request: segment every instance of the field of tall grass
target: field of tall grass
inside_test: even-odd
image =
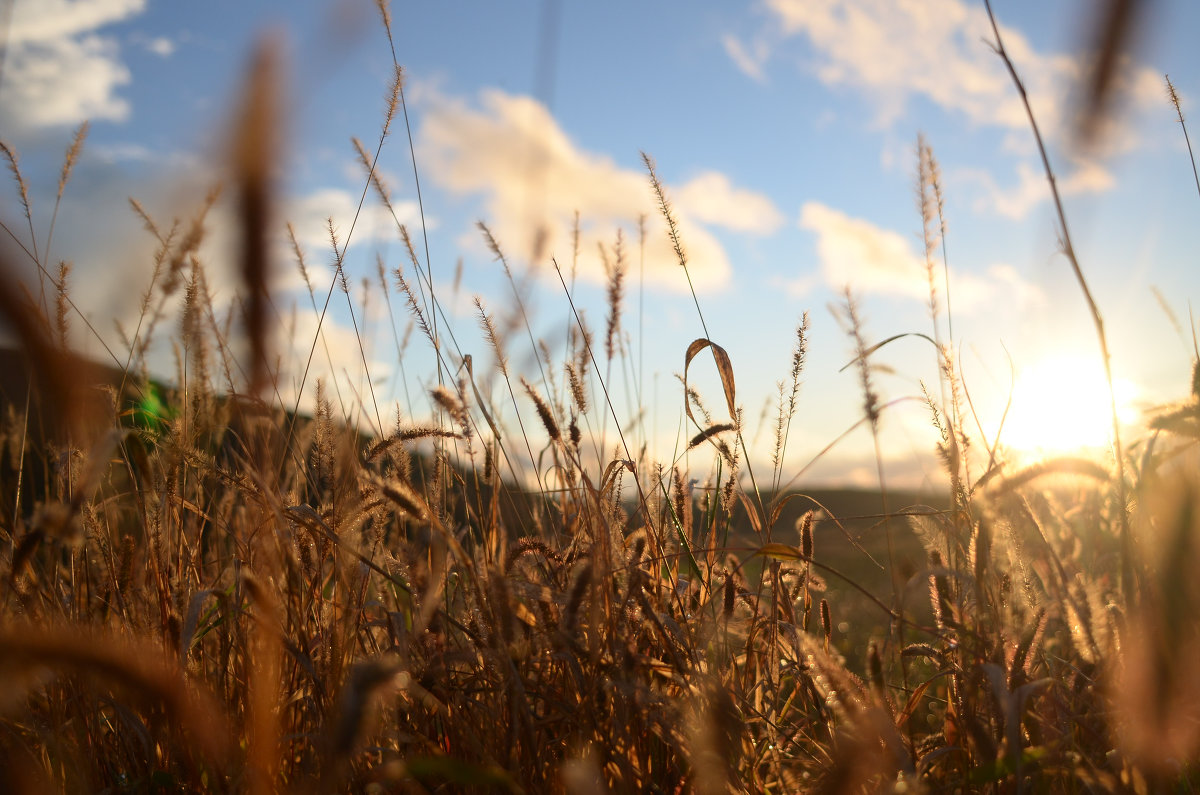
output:
[[[300,380],[316,410],[282,397],[281,365],[271,347],[272,171],[277,135],[272,62],[267,51],[247,77],[228,194],[238,207],[242,285],[233,311],[214,306],[201,251],[207,212],[166,226],[134,203],[158,247],[139,322],[102,367],[82,361],[67,346],[71,334],[89,333],[71,298],[69,269],[44,259],[54,230],[37,230],[16,152],[3,146],[25,218],[6,218],[0,314],[18,339],[29,378],[0,420],[0,792],[896,792],[1187,792],[1200,781],[1200,365],[1188,400],[1157,412],[1144,439],[1116,441],[1108,463],[1070,457],[1012,467],[999,440],[974,435],[952,340],[941,338],[942,184],[934,153],[922,143],[917,154],[933,331],[942,377],[925,391],[947,486],[936,507],[897,504],[857,524],[783,484],[790,422],[801,407],[808,324],[799,317],[791,362],[782,362],[772,468],[756,472],[747,451],[733,363],[717,339],[680,339],[682,405],[695,437],[671,460],[656,461],[626,436],[607,384],[631,362],[619,336],[625,275],[619,247],[609,272],[609,315],[602,329],[585,323],[557,261],[570,342],[560,356],[534,337],[515,275],[512,310],[495,315],[478,302],[478,330],[449,329],[415,230],[397,229],[411,257],[379,278],[394,323],[406,314],[435,356],[434,422],[387,416],[385,407]],[[864,424],[875,431],[882,412],[858,307],[850,291],[841,310],[861,380]],[[390,208],[391,196],[374,166],[404,120],[403,73],[399,65],[376,149],[359,146],[366,188]],[[669,234],[687,279],[686,238],[649,156],[646,179],[662,215],[647,234]],[[337,273],[326,288],[294,250],[315,308],[350,298],[336,238]],[[1105,363],[1106,335],[1055,196],[1064,250],[1091,310]],[[454,333],[481,332],[498,364],[484,374],[452,344]],[[146,352],[162,337],[175,349],[176,373],[152,378]],[[716,365],[721,392],[702,396],[689,383],[689,368]],[[538,369],[523,375],[508,365],[513,348],[531,346]],[[86,141],[83,127],[65,157],[56,202]],[[849,617],[880,632],[847,638],[836,627]],[[502,242],[482,228],[489,246],[508,271]],[[324,354],[319,335],[295,374]],[[38,279],[16,290],[18,272],[36,269]]]

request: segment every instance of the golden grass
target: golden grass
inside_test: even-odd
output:
[[[396,345],[403,350],[389,292],[395,288],[437,359],[433,423],[385,423],[372,393],[353,400],[306,380],[322,331],[299,366],[317,407],[309,419],[278,397],[279,370],[266,346],[268,231],[276,117],[259,101],[273,90],[269,57],[253,69],[233,147],[243,246],[244,314],[237,326],[217,319],[199,252],[215,189],[193,219],[164,228],[133,203],[159,247],[138,323],[106,375],[83,375],[67,347],[76,317],[65,265],[51,275],[50,233],[39,247],[16,152],[0,146],[15,178],[29,234],[4,224],[3,281],[15,285],[15,263],[32,263],[52,295],[0,290],[0,312],[17,334],[32,377],[0,425],[3,507],[0,559],[0,791],[843,792],[1159,792],[1191,789],[1200,756],[1200,606],[1196,440],[1200,393],[1160,414],[1155,435],[1112,469],[1067,458],[1012,472],[998,443],[967,433],[965,392],[955,373],[949,293],[939,299],[935,249],[946,255],[940,176],[928,144],[918,142],[918,181],[940,388],[925,391],[948,483],[947,509],[886,510],[868,536],[855,534],[811,497],[779,488],[809,341],[802,317],[776,411],[771,489],[760,492],[747,452],[732,359],[709,334],[680,346],[691,463],[712,451],[707,471],[649,458],[608,394],[614,372],[634,369],[622,322],[626,251],[618,238],[610,256],[604,368],[558,264],[571,324],[561,362],[533,335],[520,284],[487,226],[480,228],[514,289],[511,314],[495,319],[477,298],[478,323],[496,364],[484,374],[461,352],[408,230],[398,225],[412,271],[378,269]],[[146,353],[182,286],[175,382],[167,388],[148,379]],[[849,293],[845,314],[871,426],[888,409],[871,384],[870,346]],[[407,114],[398,64],[376,152],[354,143],[370,189],[391,206],[375,167],[395,115]],[[701,353],[714,357],[727,416],[715,421],[687,375]],[[321,319],[338,285],[356,311],[340,265],[347,241],[330,237],[337,263],[323,305],[292,231],[297,265]],[[644,162],[683,275],[688,275],[683,236],[651,159]],[[481,378],[494,379],[512,403],[517,430],[509,429]],[[538,373],[517,373],[509,353],[523,330]],[[84,127],[67,151],[57,202],[84,144]],[[877,637],[851,638],[840,621],[881,625]],[[374,429],[362,435],[344,420],[365,413]],[[100,379],[111,383],[100,401],[88,389]],[[919,557],[906,569],[902,536]],[[870,555],[887,547],[886,567]]]

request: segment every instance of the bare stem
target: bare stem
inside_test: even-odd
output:
[[[1066,216],[1046,148],[1024,86],[1006,50],[989,0],[983,0],[996,39],[993,49],[1003,61],[1017,89],[1028,117],[1043,165],[1060,225],[1062,250],[1070,265],[1092,316],[1100,347],[1109,391],[1114,453],[1117,469],[1117,487],[1121,525],[1122,585],[1127,605],[1132,603],[1135,587],[1133,565],[1133,551],[1129,520],[1125,479],[1125,468],[1112,372],[1111,357],[1102,317],[1078,262],[1069,231]]]

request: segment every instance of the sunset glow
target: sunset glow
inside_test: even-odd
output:
[[[1003,445],[1019,452],[1038,456],[1100,451],[1111,444],[1112,428],[1110,395],[1103,368],[1098,356],[1061,355],[1044,359],[1020,372],[1013,390],[1011,407],[1005,420],[1000,440]],[[1130,381],[1117,377],[1114,382],[1118,416],[1123,427],[1137,421],[1137,413],[1133,406],[1137,389]]]

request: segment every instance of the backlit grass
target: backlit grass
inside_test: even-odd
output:
[[[811,339],[802,315],[778,386],[771,465],[750,458],[733,362],[695,305],[704,337],[678,340],[689,454],[653,461],[608,387],[634,368],[621,323],[631,241],[614,240],[608,256],[608,313],[601,329],[576,311],[568,265],[547,256],[546,273],[561,280],[565,346],[536,338],[503,242],[480,228],[513,287],[512,299],[477,300],[474,328],[450,327],[417,231],[397,225],[409,261],[379,265],[378,286],[403,364],[409,344],[428,346],[437,365],[428,378],[432,420],[401,417],[377,400],[369,369],[361,394],[307,376],[311,362],[335,359],[323,334],[302,341],[308,359],[282,362],[271,348],[270,240],[280,227],[272,181],[278,147],[274,57],[265,48],[248,76],[234,131],[233,177],[221,188],[237,207],[241,283],[232,309],[214,304],[201,248],[216,191],[195,217],[165,225],[134,203],[157,247],[137,322],[102,367],[79,360],[67,347],[73,334],[93,334],[73,306],[70,268],[46,260],[54,231],[34,228],[30,194],[13,151],[4,146],[24,218],[7,218],[0,312],[19,340],[28,382],[12,380],[0,429],[0,790],[7,792],[337,791],[696,792],[1158,792],[1191,790],[1200,746],[1200,507],[1200,390],[1154,417],[1149,437],[1117,443],[1108,464],[1066,456],[1015,469],[995,441],[972,436],[945,288],[941,181],[933,151],[921,141],[917,161],[938,382],[925,388],[946,490],[923,506],[888,488],[880,465],[878,495],[843,506],[793,487],[784,463]],[[313,312],[345,300],[359,348],[335,353],[366,362],[364,318],[341,267],[347,242],[330,229],[335,273],[324,285],[290,236]],[[840,308],[860,376],[864,423],[874,432],[887,409],[872,383],[872,346],[850,290]],[[376,148],[356,142],[367,190],[392,206],[375,164],[407,116],[398,64]],[[646,179],[662,214],[644,233],[669,235],[687,281],[686,236],[649,156]],[[1058,205],[1065,250],[1092,312],[1104,361],[1108,342]],[[483,368],[458,351],[455,335],[471,334],[489,347],[496,365]],[[148,351],[165,338],[175,350],[175,372],[151,375]],[[84,126],[67,152],[55,205],[86,142]],[[700,395],[692,369],[716,367],[720,392]]]

